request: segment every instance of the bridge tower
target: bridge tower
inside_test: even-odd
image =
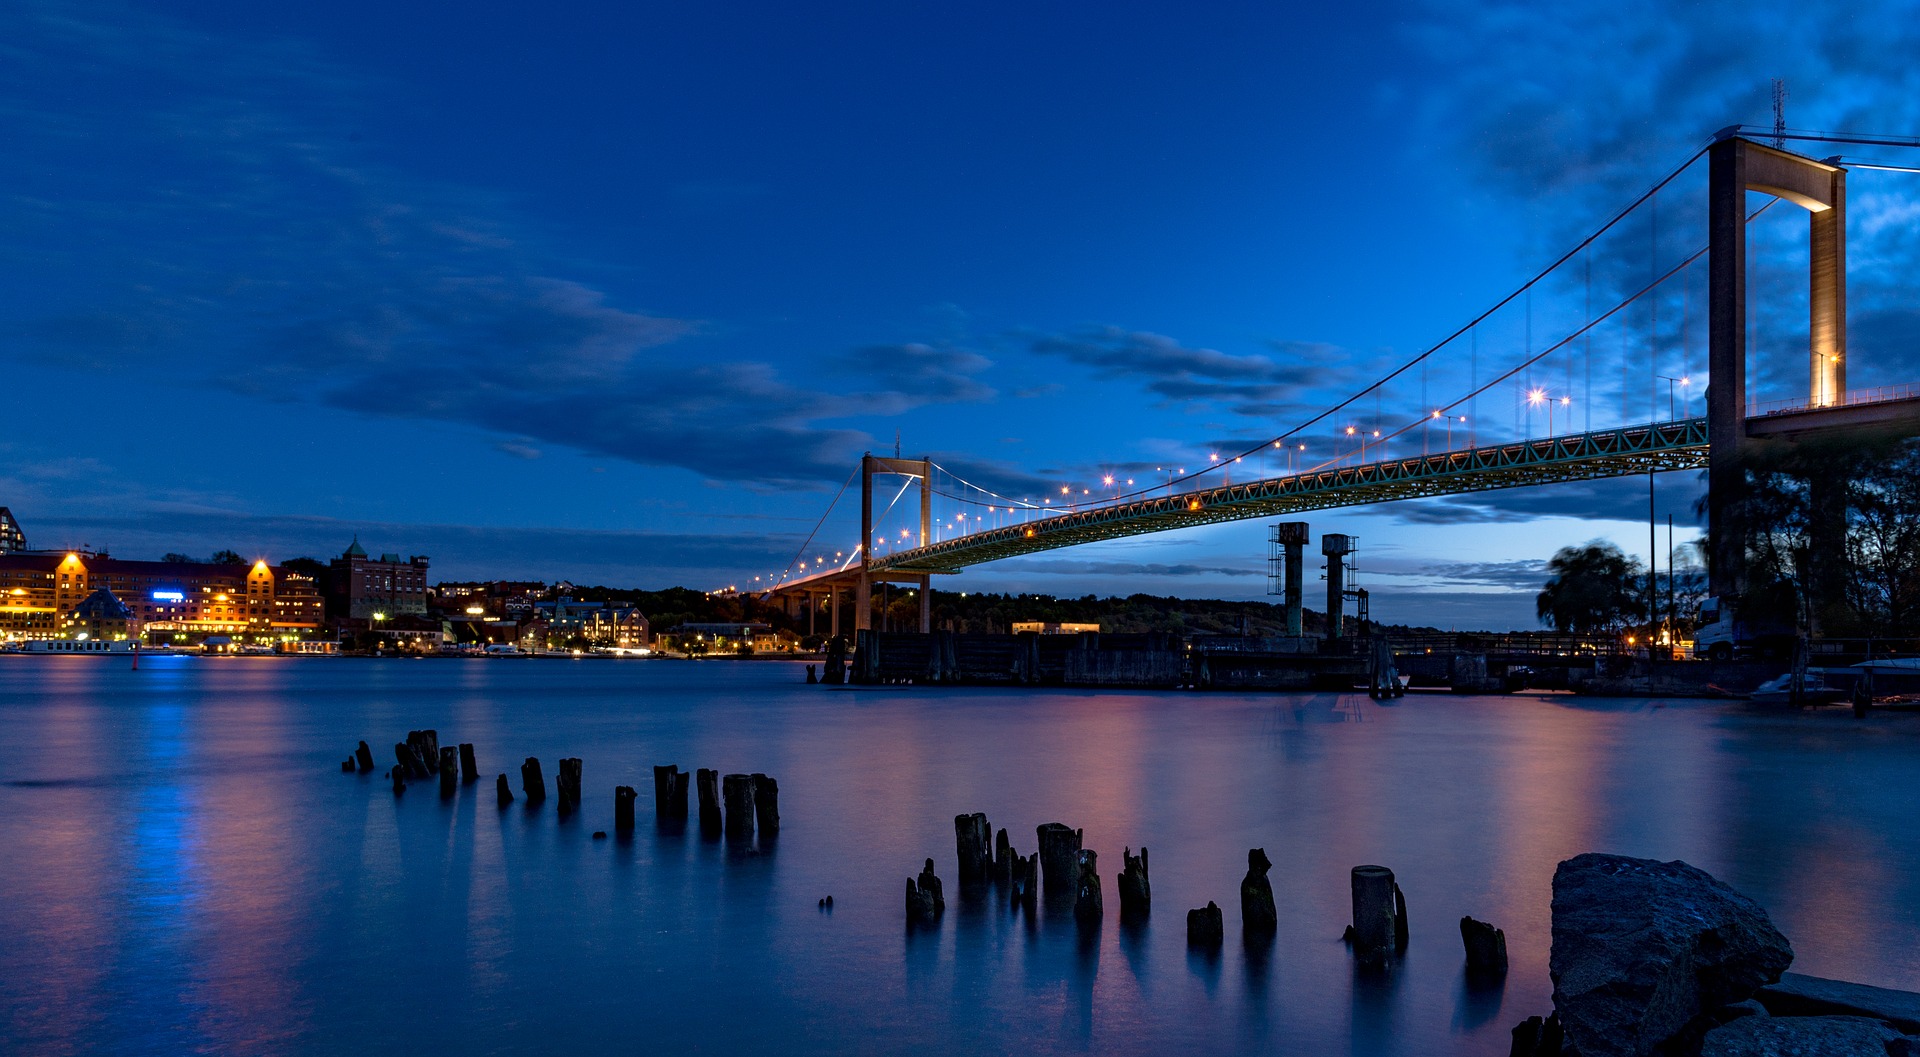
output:
[[[931,515],[930,460],[874,456],[870,452],[863,455],[861,469],[861,518],[860,571],[855,594],[855,630],[872,630],[872,585],[874,581],[871,566],[873,543],[873,477],[878,474],[894,474],[917,478],[920,483],[920,520],[917,546],[924,546],[931,542]],[[898,574],[883,574],[889,582],[910,582],[919,585],[919,630],[924,633],[931,630],[930,579],[929,574],[916,574],[903,578]]]
[[[1710,593],[1728,599],[1744,589],[1747,527],[1740,508],[1745,491],[1747,306],[1746,293],[1746,191],[1760,191],[1799,205],[1810,213],[1810,407],[1839,404],[1846,392],[1845,169],[1745,139],[1727,131],[1709,149],[1709,463]]]

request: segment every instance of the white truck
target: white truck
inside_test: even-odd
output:
[[[1731,603],[1711,596],[1701,606],[1694,634],[1693,656],[1716,661],[1729,661],[1738,658],[1755,656],[1769,658],[1789,655],[1792,648],[1793,634],[1791,629],[1772,621],[1747,622],[1737,619]]]

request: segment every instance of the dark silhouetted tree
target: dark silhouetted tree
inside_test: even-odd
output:
[[[1583,546],[1561,548],[1548,563],[1550,578],[1536,600],[1537,617],[1544,623],[1566,634],[1599,634],[1616,632],[1645,616],[1644,577],[1638,562],[1622,553],[1613,543],[1595,540]]]

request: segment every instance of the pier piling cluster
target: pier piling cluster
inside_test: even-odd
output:
[[[780,828],[778,779],[763,773],[725,775],[722,795],[722,780],[716,770],[701,768],[692,775],[675,765],[654,765],[656,815],[664,831],[683,826],[688,816],[688,780],[698,777],[702,834],[714,838],[724,833],[734,840],[775,837]],[[404,741],[394,742],[395,765],[388,773],[395,796],[404,794],[408,783],[437,777],[442,798],[455,798],[461,786],[479,781],[480,773],[473,743],[439,746],[437,730],[409,730]],[[555,785],[558,813],[564,818],[582,808],[583,760],[576,756],[559,759]],[[544,803],[548,785],[540,759],[529,756],[520,766],[521,793],[530,809]],[[638,789],[623,785],[613,789],[614,832],[625,835],[634,832]],[[369,773],[375,769],[370,745],[363,740],[341,766],[342,773]],[[516,801],[507,773],[496,775],[496,803],[502,811]],[[605,831],[595,831],[595,838],[604,837]]]

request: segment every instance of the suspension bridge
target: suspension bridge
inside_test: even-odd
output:
[[[1736,127],[1728,129],[1546,269],[1448,337],[1292,428],[1226,458],[1215,453],[1200,470],[1164,466],[1165,486],[1137,487],[1106,475],[1101,495],[1063,485],[1059,498],[1012,498],[959,477],[932,460],[865,455],[859,468],[861,533],[855,546],[808,561],[814,538],[763,594],[817,614],[824,602],[837,636],[843,599],[851,599],[856,629],[871,628],[874,585],[903,583],[918,588],[920,631],[929,631],[932,577],[988,562],[1076,545],[1239,520],[1485,491],[1692,470],[1707,472],[1711,594],[1731,598],[1744,584],[1746,527],[1737,503],[1749,454],[1758,446],[1834,434],[1920,435],[1920,385],[1848,390],[1846,217],[1848,168],[1916,172],[1914,168],[1811,156],[1784,149],[1785,140],[1918,147],[1920,139],[1774,131],[1771,146]],[[1780,201],[1807,213],[1807,381],[1804,395],[1759,403],[1748,398],[1750,224]],[[1650,419],[1658,418],[1658,381],[1667,382],[1666,418],[1591,429],[1591,407],[1608,383],[1594,384],[1593,337],[1626,320],[1631,309],[1646,311],[1646,373],[1627,363],[1612,391],[1632,408],[1637,377],[1648,383]],[[1705,158],[1706,243],[1662,252],[1655,197]],[[1611,236],[1642,208],[1650,213],[1646,275],[1613,282],[1616,303],[1598,312],[1592,305],[1593,269]],[[1556,340],[1534,348],[1535,296],[1576,264],[1584,266],[1585,310]],[[1497,364],[1483,383],[1479,371],[1480,332],[1524,304],[1526,339],[1519,359]],[[1482,444],[1474,411],[1479,400],[1511,390],[1525,423],[1515,437]],[[1704,380],[1669,362],[1693,326],[1695,290],[1702,285],[1707,341]],[[1426,400],[1428,371],[1460,366],[1460,345],[1470,343],[1474,365],[1465,385],[1443,402]],[[1313,465],[1246,479],[1247,461],[1304,455],[1308,439],[1334,454]],[[1384,410],[1384,393],[1418,368],[1422,399],[1395,424]],[[919,525],[876,534],[876,527],[914,486],[918,491]],[[1585,354],[1587,424],[1575,432],[1571,423],[1576,357]],[[1675,394],[1705,380],[1704,415],[1675,412]],[[1384,456],[1390,444],[1419,435],[1426,449],[1418,456]],[[875,479],[902,479],[891,500],[876,512]],[[1373,422],[1340,426],[1341,416],[1374,402]],[[936,495],[960,508],[943,520],[933,515]],[[1448,443],[1438,453],[1431,450],[1433,430],[1444,427]],[[1527,433],[1543,410],[1549,427],[1544,437]],[[1566,412],[1566,430],[1555,429],[1555,406]],[[1705,257],[1704,284],[1692,266]],[[1766,197],[1749,211],[1749,191]],[[1456,427],[1469,443],[1454,447]],[[1544,384],[1560,372],[1564,385]]]

